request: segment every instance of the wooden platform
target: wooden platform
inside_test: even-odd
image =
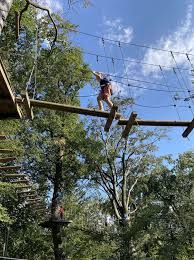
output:
[[[47,221],[43,222],[39,224],[41,227],[52,229],[54,226],[68,226],[71,222],[72,224],[72,221],[60,220],[54,220],[50,219]]]
[[[2,61],[0,57],[0,119],[19,118],[23,117],[20,109],[18,105],[15,101],[15,98],[13,88],[12,90],[11,85],[6,71]]]

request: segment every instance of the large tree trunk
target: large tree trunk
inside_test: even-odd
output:
[[[12,4],[13,0],[0,0],[0,35],[5,24],[5,21],[7,17]]]
[[[56,163],[56,170],[54,180],[54,188],[52,200],[51,211],[51,218],[54,220],[58,219],[56,214],[59,204],[59,197],[61,189],[62,177],[62,165],[64,150],[63,146],[64,142],[65,141],[61,140],[58,142],[59,148],[59,155],[58,159]],[[52,232],[53,243],[54,249],[55,260],[61,260],[62,258],[62,251],[60,247],[61,242],[62,244],[61,231],[61,226],[59,225],[53,225]]]

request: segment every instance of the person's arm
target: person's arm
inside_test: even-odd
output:
[[[94,71],[91,72],[96,76],[96,80],[100,82],[101,79],[100,74],[101,73]]]

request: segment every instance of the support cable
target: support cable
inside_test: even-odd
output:
[[[121,56],[123,60],[124,72],[124,73],[126,76],[126,77],[128,84],[130,84],[129,81],[128,77],[127,68],[125,62],[123,58],[124,58],[123,52],[121,46],[120,42],[119,41],[118,45],[121,55]],[[136,99],[133,99],[132,93],[130,87],[129,90],[130,97],[132,101],[132,103],[130,105],[132,112],[133,110],[133,101]]]

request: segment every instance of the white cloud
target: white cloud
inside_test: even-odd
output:
[[[114,19],[115,20],[107,19],[105,16],[104,18],[104,25],[106,26],[105,33],[104,37],[110,39],[122,42],[131,42],[131,41],[133,37],[133,28],[130,26],[124,26],[120,18]]]
[[[192,4],[189,4],[187,10],[186,18],[181,24],[175,32],[166,36],[161,37],[161,39],[153,46],[157,48],[183,52],[187,53],[191,53],[194,49],[194,29],[192,25],[192,13],[193,9]],[[143,61],[148,63],[173,67],[174,66],[175,68],[175,63],[170,53],[151,49],[148,49],[144,56],[144,60]],[[175,56],[176,61],[178,65],[184,65],[187,61],[186,55],[178,54],[174,54]],[[150,66],[143,66],[143,72],[147,75],[153,72],[157,72],[159,68]]]
[[[63,6],[61,1],[59,0],[54,0],[56,1],[50,0],[41,0],[37,1],[38,4],[43,6],[47,8],[52,12],[62,12],[63,10]]]

